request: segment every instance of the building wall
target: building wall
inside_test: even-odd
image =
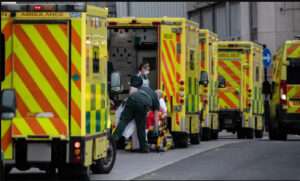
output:
[[[232,39],[251,40],[266,44],[271,50],[273,53],[286,40],[293,39],[296,34],[300,35],[300,2],[227,2],[210,4],[193,2],[188,2],[187,5],[188,12],[187,13],[189,18],[199,23],[202,28],[207,28],[219,34],[221,39],[227,40]]]
[[[120,17],[132,16],[139,17],[160,17],[164,16],[175,17],[186,17],[186,11],[187,13],[186,7],[186,3],[184,2],[116,2],[117,16]]]

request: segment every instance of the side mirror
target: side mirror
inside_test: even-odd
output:
[[[1,33],[0,40],[0,82],[3,82],[5,78],[5,37],[3,33]]]
[[[6,89],[2,91],[1,96],[1,107],[2,111],[1,118],[2,119],[6,120],[14,118],[16,114],[16,94],[15,90],[11,89]]]
[[[208,77],[208,75],[206,71],[201,71],[199,84],[202,85],[207,86],[209,82]]]
[[[121,81],[121,77],[119,72],[113,72],[111,75],[111,90],[114,92],[118,92],[116,93],[121,92],[122,92]]]
[[[226,81],[224,77],[223,76],[219,76],[218,79],[218,88],[225,88],[226,86]]]

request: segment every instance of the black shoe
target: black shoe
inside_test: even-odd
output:
[[[144,147],[146,148],[139,149],[139,152],[142,153],[149,153],[150,151],[149,147]]]

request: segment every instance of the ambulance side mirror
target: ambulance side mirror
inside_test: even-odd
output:
[[[5,78],[5,38],[3,33],[1,33],[0,42],[0,82],[3,82]]]
[[[200,85],[204,85],[206,87],[207,86],[209,82],[208,77],[208,75],[206,71],[201,71],[200,75],[200,79],[199,83]]]
[[[224,77],[223,76],[219,76],[218,79],[218,88],[225,88],[226,86],[226,81]]]
[[[117,93],[122,92],[121,80],[121,76],[119,72],[113,72],[111,75],[111,89],[112,91]]]
[[[5,120],[9,120],[14,118],[16,114],[16,93],[14,89],[6,89],[1,92],[1,108],[2,110],[1,119]]]

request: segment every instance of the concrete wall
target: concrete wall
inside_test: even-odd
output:
[[[186,11],[187,13],[186,7],[186,3],[184,2],[117,2],[117,16],[120,17],[130,16],[141,17],[160,17],[164,16],[175,17],[185,17],[187,16]]]
[[[283,42],[290,39],[294,39],[294,35],[300,34],[300,2],[258,2],[258,40],[263,43],[266,43],[273,52],[277,50],[281,46]]]
[[[285,40],[294,39],[294,35],[300,35],[300,2],[257,2],[257,41],[266,44],[270,48],[272,52],[275,52]],[[240,14],[239,23],[233,24],[235,26],[241,26],[239,27],[230,27],[240,29],[241,40],[251,40],[250,13],[250,2],[240,2]],[[195,15],[194,19],[200,19],[196,17],[197,13],[194,12],[199,8],[208,6],[208,2],[187,2],[187,9]]]

